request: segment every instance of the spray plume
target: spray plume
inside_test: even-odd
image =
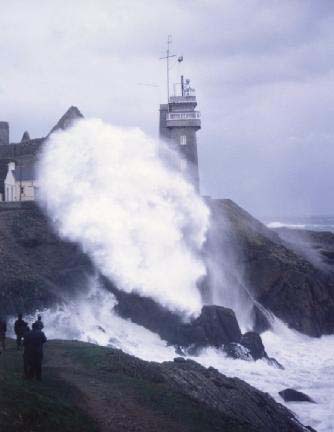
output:
[[[139,129],[124,129],[108,125],[97,119],[80,120],[67,130],[54,132],[45,144],[39,164],[40,197],[50,216],[55,222],[61,236],[79,243],[95,264],[100,272],[115,282],[120,289],[150,297],[169,309],[190,315],[196,315],[201,311],[202,299],[195,283],[207,272],[199,254],[205,239],[209,218],[209,211],[192,186],[173,165],[177,157],[161,143],[149,138]],[[161,153],[167,160],[162,160]]]

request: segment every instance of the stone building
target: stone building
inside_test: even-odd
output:
[[[190,81],[188,80],[184,83],[183,77],[181,77],[181,90],[179,95],[170,96],[167,104],[160,104],[160,119],[159,128],[160,138],[168,142],[170,146],[176,149],[181,156],[181,169],[187,177],[191,179],[198,191],[199,189],[199,177],[197,147],[197,138],[196,133],[201,127],[201,121],[200,112],[195,109],[197,105],[195,90],[190,87]]]
[[[71,106],[51,130],[46,137],[31,139],[28,132],[24,132],[21,142],[17,143],[10,143],[10,128],[7,122],[0,121],[0,201],[18,201],[35,200],[38,187],[36,183],[35,174],[35,167],[38,157],[40,151],[44,142],[50,134],[60,129],[66,129],[77,119],[83,118],[83,116],[77,107]]]

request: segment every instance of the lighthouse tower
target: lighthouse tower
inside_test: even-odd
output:
[[[172,42],[172,38],[169,34],[167,41],[167,45],[166,56],[159,58],[166,61],[167,93],[167,104],[160,104],[160,114],[159,131],[161,139],[168,142],[169,145],[177,150],[181,157],[180,168],[183,173],[195,186],[199,192],[199,177],[196,133],[201,127],[200,112],[196,110],[197,103],[195,91],[190,85],[190,80],[186,79],[181,75],[180,85],[174,84],[174,95],[170,96],[170,88],[169,77],[170,71],[169,62],[171,58],[176,57],[176,54],[170,54],[170,46]],[[184,60],[182,55],[176,60],[180,63]]]
[[[181,156],[181,168],[184,173],[194,184],[199,191],[199,175],[198,166],[197,143],[196,133],[201,127],[201,123],[200,112],[196,110],[197,102],[194,88],[190,88],[190,80],[186,80],[181,76],[180,90],[179,95],[174,95],[169,97],[168,104],[160,104],[160,126],[159,130],[161,138],[170,143],[172,147],[176,148]]]

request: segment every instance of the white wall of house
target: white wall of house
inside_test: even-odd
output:
[[[15,195],[19,201],[28,201],[35,200],[36,198],[37,188],[37,184],[35,180],[28,180],[30,181],[26,181],[16,182],[16,191]]]
[[[31,201],[36,199],[38,188],[37,181],[33,179],[31,180],[17,181],[14,176],[13,171],[15,168],[15,163],[12,162],[8,164],[8,170],[7,175],[5,181],[5,201]]]
[[[17,201],[16,192],[16,183],[15,178],[13,174],[13,170],[15,169],[15,164],[11,162],[11,163],[8,164],[8,170],[7,175],[5,179],[5,201]]]

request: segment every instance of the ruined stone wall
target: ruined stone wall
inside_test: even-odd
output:
[[[0,145],[8,145],[9,143],[9,124],[6,122],[0,121]]]

